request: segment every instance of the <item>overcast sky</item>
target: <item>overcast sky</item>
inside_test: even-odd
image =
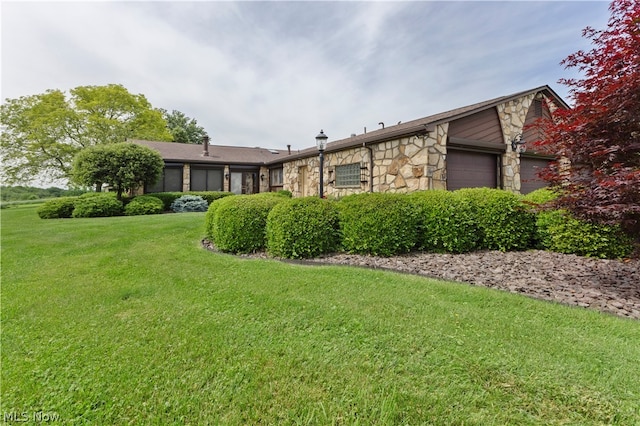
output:
[[[68,90],[81,85],[121,84],[134,94],[144,94],[154,107],[181,111],[204,127],[215,144],[286,149],[287,143],[297,150],[315,145],[315,136],[322,127],[331,141],[379,128],[378,122],[390,125],[547,84],[570,104],[567,88],[557,83],[559,78],[577,76],[577,70],[567,70],[558,63],[572,52],[591,47],[581,34],[583,27],[606,28],[609,15],[607,2],[275,2],[156,1],[150,2],[16,2],[1,1],[1,100],[40,93],[48,89]]]

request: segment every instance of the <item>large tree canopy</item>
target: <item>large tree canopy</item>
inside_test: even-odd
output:
[[[576,67],[585,74],[583,79],[562,79],[561,83],[569,86],[575,105],[572,109],[555,111],[553,118],[542,122],[544,137],[540,144],[564,157],[544,172],[543,177],[562,190],[563,195],[557,202],[580,217],[593,221],[608,223],[620,223],[637,236],[640,225],[640,3],[636,0],[614,0],[610,7],[611,15],[606,30],[584,29],[583,36],[590,39],[595,48],[589,51],[579,51],[567,57],[562,63],[568,67]]]
[[[173,137],[173,142],[198,144],[202,143],[203,139],[207,134],[203,127],[199,126],[198,125],[196,120],[188,117],[182,112],[175,110],[169,113],[165,110],[161,110],[166,121],[169,130]]]
[[[72,158],[81,150],[91,146],[121,142],[133,138],[167,141],[172,140],[161,111],[153,108],[143,94],[133,95],[121,85],[112,84],[105,86],[83,86],[72,89],[68,95],[59,90],[49,90],[42,94],[21,97],[17,99],[7,99],[0,109],[2,136],[0,151],[2,158],[2,180],[7,183],[27,183],[37,179],[48,181],[70,178]]]
[[[100,187],[104,182],[116,190],[118,199],[120,199],[123,192],[141,185],[155,183],[162,173],[164,162],[159,153],[152,149],[131,143],[125,142],[121,143],[98,145],[84,149],[75,156],[73,164],[73,181],[79,184],[88,186],[95,185]]]

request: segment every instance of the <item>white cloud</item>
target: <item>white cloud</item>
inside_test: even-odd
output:
[[[608,19],[607,3],[598,2],[174,2],[98,2],[2,3],[2,97],[14,98],[56,88],[67,90],[80,85],[124,84],[132,93],[143,93],[155,107],[179,110],[194,118],[212,135],[215,144],[284,148],[289,143],[296,149],[312,146],[320,127],[334,140],[377,127],[380,120],[388,125],[546,84],[565,96],[566,88],[555,84],[560,77],[572,75],[558,64],[567,54],[589,46],[579,33],[587,24],[602,29]]]

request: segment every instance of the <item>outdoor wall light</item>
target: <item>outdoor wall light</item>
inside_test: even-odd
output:
[[[523,134],[518,134],[511,142],[511,146],[513,151],[519,153],[524,153],[526,150],[526,141],[523,140],[522,135]]]
[[[260,180],[263,181],[264,181],[265,175],[263,174],[260,175]]]
[[[225,176],[225,180],[229,180],[229,173],[226,173]]]
[[[320,172],[319,181],[319,197],[324,199],[324,190],[323,186],[324,186],[323,178],[324,156],[324,151],[326,147],[328,137],[324,133],[322,129],[316,137],[316,143],[318,148],[319,154],[319,174]]]

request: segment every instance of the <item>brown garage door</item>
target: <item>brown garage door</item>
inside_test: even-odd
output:
[[[539,158],[521,157],[520,162],[521,188],[520,193],[526,194],[540,188],[544,187],[548,184],[537,176],[538,171],[545,168],[549,164],[549,160]]]
[[[477,187],[484,187],[497,188],[497,154],[481,153],[469,151],[453,150],[449,149],[447,155],[447,190],[454,190],[462,188]]]

